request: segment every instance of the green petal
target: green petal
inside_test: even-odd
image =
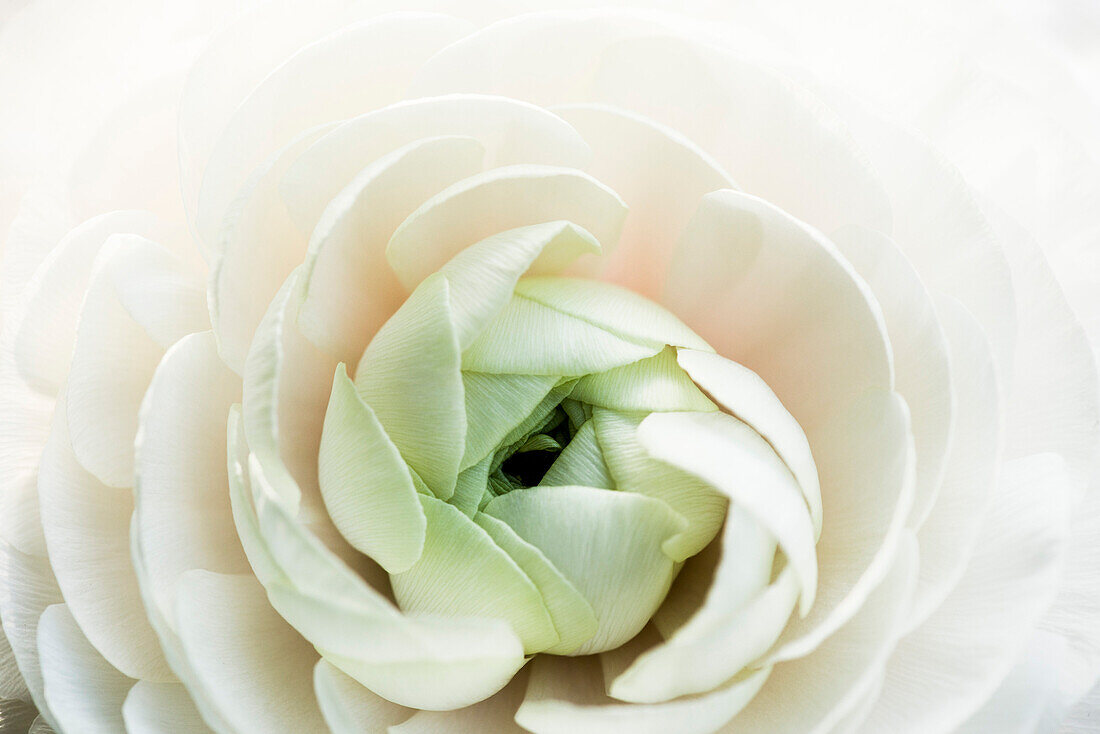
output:
[[[399,573],[408,569],[419,557],[424,543],[426,523],[410,474],[399,452],[382,427],[371,408],[360,399],[343,363],[337,369],[323,427],[318,460],[319,486],[328,512],[338,530],[353,547],[372,558],[390,573]]]
[[[600,372],[654,355],[664,347],[664,343],[655,341],[642,342],[626,339],[608,330],[521,296],[517,295],[489,323],[479,336],[462,355],[462,369],[483,372],[579,376],[594,372]]]
[[[456,617],[505,618],[524,642],[524,649],[529,654],[546,649],[558,643],[558,636],[538,589],[516,563],[496,545],[486,532],[455,508],[443,502],[420,496],[429,525],[422,556],[407,572],[391,575],[393,591],[401,607],[406,611]]]
[[[469,247],[459,253],[441,269],[450,284],[451,303],[460,344],[463,349],[469,346],[493,316],[506,306],[520,277],[529,271],[540,273],[555,273],[566,267],[582,254],[600,254],[600,244],[590,233],[570,222],[556,221],[509,230],[492,236]]]
[[[555,486],[578,485],[615,490],[616,486],[610,474],[597,439],[595,424],[591,421],[585,421],[573,436],[569,443],[547,471],[540,483],[541,486]]]
[[[364,402],[370,406],[405,460],[441,499],[448,499],[453,492],[462,456],[466,431],[466,419],[458,344],[451,318],[447,280],[437,273],[425,280],[370,342],[357,368],[355,384]]]
[[[597,436],[606,463],[618,489],[660,499],[688,521],[686,530],[667,542],[665,550],[674,560],[683,561],[699,552],[716,536],[725,517],[728,504],[727,498],[704,480],[650,457],[635,435],[644,415],[630,414],[599,408],[592,413]]]
[[[506,522],[524,540],[540,549],[547,558],[580,592],[592,607],[599,622],[599,631],[573,654],[582,655],[618,647],[639,632],[665,597],[673,576],[674,562],[661,550],[665,541],[683,530],[686,522],[663,502],[639,495],[580,486],[538,487],[513,491],[492,500],[486,506],[484,512]]]
[[[515,290],[516,294],[636,342],[644,343],[657,342],[674,346],[713,352],[711,347],[673,314],[658,304],[632,291],[610,283],[563,277],[530,277],[519,282]]]
[[[455,491],[449,502],[467,516],[472,517],[477,510],[487,490],[488,476],[493,456],[488,454],[483,460],[459,474]]]
[[[467,429],[465,452],[460,466],[464,470],[480,461],[497,447],[513,429],[536,409],[558,381],[557,375],[498,375],[475,372],[463,372]]]
[[[496,544],[513,558],[537,587],[550,614],[559,639],[558,643],[544,651],[551,654],[569,654],[594,635],[598,627],[596,616],[590,605],[580,593],[543,554],[540,550],[521,539],[509,525],[489,515],[478,513],[473,520],[485,530]]]
[[[667,347],[655,356],[601,373],[587,375],[579,381],[571,397],[584,403],[622,411],[654,412],[683,411],[712,412],[718,409],[699,389],[679,365],[675,348]]]

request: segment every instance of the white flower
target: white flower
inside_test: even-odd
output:
[[[631,9],[504,14],[487,7],[392,13],[374,5],[328,2],[253,8],[197,48],[188,34],[213,7],[133,26],[150,34],[115,59],[153,59],[80,150],[57,132],[42,133],[68,171],[29,185],[27,157],[9,155],[24,195],[5,246],[0,297],[0,619],[10,652],[0,650],[0,718],[64,732],[530,731],[535,732],[1051,732],[1100,677],[1097,368],[1093,349],[1027,225],[1065,273],[1075,305],[1097,322],[1089,272],[1071,272],[1097,253],[1085,202],[1100,179],[1070,137],[984,72],[1004,51],[991,40],[945,85],[941,63],[923,64],[921,24],[871,7],[856,12],[884,35],[838,43],[837,18],[813,7],[699,11],[694,19]],[[9,22],[0,49],[36,46],[35,18],[51,20],[51,6],[32,6]],[[1087,114],[1064,92],[1057,107],[1073,130]],[[33,64],[12,77],[39,85]]]

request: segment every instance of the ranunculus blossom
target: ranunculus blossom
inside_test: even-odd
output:
[[[973,38],[906,9],[777,3],[750,9],[691,2],[679,11],[433,2],[413,11],[399,3],[322,1],[233,8],[218,3],[76,9],[33,1],[0,26],[0,86],[22,105],[3,124],[0,223],[10,221],[0,279],[0,730],[88,734],[354,732],[989,734],[1056,731],[1100,714],[1088,695],[1100,676],[1100,416],[1095,347],[1097,329],[1094,109],[1057,63],[1004,28]],[[98,120],[96,132],[76,135],[68,117]]]

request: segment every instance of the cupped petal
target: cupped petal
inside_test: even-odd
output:
[[[612,188],[623,198],[629,209],[619,245],[608,257],[600,276],[650,298],[658,297],[672,252],[667,244],[675,240],[693,214],[702,196],[714,190],[739,188],[733,179],[712,157],[679,132],[629,110],[601,104],[569,104],[553,107],[554,111],[578,130],[593,150],[593,160],[584,170]]]
[[[49,709],[61,730],[88,732],[92,734],[114,734],[124,728],[122,705],[135,681],[120,672],[103,658],[86,639],[64,603],[49,606],[43,613],[39,621],[37,633],[44,685],[44,696],[49,705]]]
[[[663,606],[653,621],[666,639],[643,652],[627,666],[613,675],[605,663],[608,695],[620,700],[638,703],[657,703],[681,696],[704,693],[729,681],[766,652],[779,636],[795,608],[800,589],[797,577],[788,564],[770,584],[777,541],[751,514],[735,504],[726,518],[721,541],[721,554],[703,603],[688,619],[670,629],[668,612]],[[692,580],[678,578],[665,605],[678,603],[672,599]],[[685,568],[680,575],[691,574],[693,569]]]
[[[644,419],[638,427],[637,436],[640,443],[651,456],[702,479],[728,497],[731,503],[747,510],[775,537],[798,579],[800,590],[800,612],[804,617],[813,605],[818,581],[818,563],[814,550],[815,533],[807,506],[791,472],[769,444],[749,426],[730,415],[719,413],[654,413]]]
[[[297,225],[307,231],[311,229],[329,202],[361,169],[389,152],[418,140],[442,136],[460,136],[476,139],[485,148],[487,168],[526,163],[563,166],[583,169],[592,155],[583,137],[561,118],[543,108],[506,97],[470,94],[455,94],[403,101],[356,117],[341,124],[310,146],[288,170],[280,189]]]
[[[882,309],[893,353],[895,372],[895,388],[909,404],[917,463],[917,474],[909,527],[918,528],[934,504],[943,478],[949,450],[953,443],[953,427],[956,411],[948,344],[933,298],[918,272],[896,243],[886,235],[865,228],[852,226],[834,232],[831,237],[838,249],[867,283]]]
[[[326,206],[310,237],[305,276],[305,293],[297,321],[306,337],[339,359],[355,365],[371,337],[400,304],[406,295],[384,258],[386,243],[403,220],[423,202],[453,183],[480,171],[484,149],[477,140],[464,137],[438,137],[411,142],[376,160],[359,172]]]
[[[467,422],[466,444],[461,466],[464,471],[487,458],[513,431],[521,423],[537,409],[559,381],[558,375],[490,374],[464,370],[462,374]]]
[[[822,522],[820,482],[811,450],[803,430],[764,381],[752,371],[719,355],[695,350],[682,349],[677,351],[677,362],[706,395],[724,410],[748,425],[771,445],[797,480],[809,508],[816,533],[820,533]]]
[[[766,734],[795,731],[810,734],[831,733],[860,707],[868,691],[873,691],[881,677],[882,666],[890,655],[906,616],[907,606],[913,590],[918,563],[915,538],[906,530],[906,535],[888,573],[857,613],[808,657],[776,664],[768,681],[731,727],[735,730]]]
[[[353,734],[366,731],[388,731],[391,726],[399,724],[414,715],[414,711],[391,702],[375,694],[322,658],[314,668],[314,691],[325,720],[333,734]]]
[[[900,733],[952,730],[979,709],[1003,681],[1029,638],[1027,634],[1050,603],[1059,585],[1061,567],[1069,537],[1069,480],[1063,461],[1054,455],[1042,454],[1006,463],[1003,476],[966,572],[945,602],[920,627],[902,639],[887,665],[885,685],[878,703],[867,722],[869,729]]]
[[[411,469],[416,472],[439,498],[448,499],[453,493],[464,449],[467,426],[461,373],[462,357],[449,301],[449,285],[445,275],[437,274],[425,281],[381,328],[364,351],[356,369],[355,386],[360,398],[374,413],[382,427]]]
[[[524,700],[516,714],[516,721],[524,728],[536,734],[662,734],[671,730],[688,734],[707,734],[716,730],[736,715],[760,689],[771,671],[770,667],[751,671],[704,695],[657,704],[626,704],[607,697],[603,690],[603,676],[597,659],[591,657],[575,658],[541,656],[532,663],[531,677]]]
[[[565,447],[540,481],[540,485],[555,486],[580,485],[608,489],[616,489],[616,484],[605,461],[604,452],[598,439],[594,421],[589,420],[581,424]]]
[[[817,545],[818,591],[814,608],[805,618],[791,620],[768,660],[779,661],[803,657],[817,647],[859,610],[873,590],[885,577],[902,542],[913,490],[915,459],[907,407],[902,398],[894,392],[870,391],[835,413],[816,437],[810,437],[821,481],[824,523]]]
[[[827,238],[767,201],[734,191],[722,191],[706,195],[682,237],[666,283],[663,304],[700,334],[718,353],[756,372],[771,388],[811,438],[816,424],[832,409],[869,390],[894,387],[892,355],[882,311],[870,289]]]
[[[133,482],[133,448],[142,397],[165,348],[185,334],[209,327],[202,285],[177,258],[155,244],[136,235],[113,235],[107,240],[96,262],[81,312],[65,390],[69,434],[75,456],[88,471],[109,487],[130,487]]]
[[[138,579],[148,600],[150,617],[173,620],[177,592],[175,583],[180,574],[195,568],[224,573],[245,573],[249,568],[234,530],[226,471],[225,425],[231,405],[240,400],[240,380],[218,357],[216,341],[211,331],[186,336],[167,351],[155,373],[142,403],[135,452],[135,471],[133,535],[134,554],[140,558]],[[204,397],[195,401],[196,393]]]
[[[312,671],[317,659],[317,652],[272,609],[259,583],[249,574],[228,575],[195,569],[183,573],[179,578],[175,612],[183,654],[195,672],[191,683],[201,687],[202,695],[214,704],[231,727],[240,732],[323,731],[325,726],[312,689]]]
[[[514,718],[516,711],[522,700],[528,678],[521,671],[505,688],[490,698],[462,709],[447,712],[419,711],[406,721],[390,727],[387,734],[481,734],[485,732],[496,734],[523,734],[528,731],[518,726]]]
[[[991,346],[979,324],[958,301],[945,297],[937,302],[941,325],[948,340],[952,370],[952,383],[957,402],[954,435],[941,486],[927,516],[920,526],[917,535],[920,546],[920,566],[907,631],[921,624],[940,605],[960,579],[972,554],[1002,471],[1005,407],[1001,398],[1001,379],[996,367]]]
[[[409,469],[370,407],[362,401],[342,362],[335,375],[318,457],[318,482],[325,505],[336,527],[354,548],[369,556],[392,574],[407,571],[419,559],[424,546],[426,522]]]
[[[0,586],[0,620],[3,624],[4,633],[34,704],[47,718],[51,718],[49,707],[43,695],[43,679],[37,639],[37,631],[40,617],[47,607],[63,603],[61,593],[48,561],[45,557],[27,555],[5,543],[0,543],[0,570],[3,582]]]
[[[688,522],[685,531],[667,542],[663,550],[679,563],[702,550],[717,534],[725,517],[729,503],[727,497],[696,474],[649,454],[640,439],[638,428],[645,414],[629,414],[601,408],[592,410],[592,421],[602,458],[616,489],[652,497],[665,503]]]
[[[655,356],[604,372],[584,376],[578,382],[570,396],[583,403],[618,411],[643,413],[681,411],[709,412],[718,410],[680,367],[677,361],[677,349],[667,346]]]
[[[141,679],[131,687],[121,708],[126,734],[206,734],[211,731],[203,721],[185,687],[178,683],[171,682],[157,683]]]
[[[411,290],[462,250],[496,233],[529,225],[562,220],[570,221],[590,233],[600,244],[605,252],[611,252],[618,241],[626,213],[625,205],[617,194],[590,176],[576,169],[539,165],[514,165],[492,169],[458,182],[425,202],[405,220],[393,234],[386,248],[387,260],[406,289]]]
[[[525,541],[536,547],[581,594],[591,606],[599,623],[597,633],[574,651],[576,655],[617,647],[631,638],[644,626],[664,597],[672,580],[673,562],[661,549],[668,538],[683,530],[686,521],[662,502],[644,496],[580,486],[560,487],[541,486],[510,492],[491,500],[482,511],[508,524]]]
[[[78,462],[69,438],[65,403],[59,400],[50,437],[43,454],[39,474],[39,490],[44,528],[50,563],[66,602],[66,615],[79,625],[80,634],[105,662],[133,679],[171,680],[171,676],[152,628],[148,623],[130,555],[129,529],[134,500],[129,489],[118,489],[104,486]]]
[[[402,609],[408,613],[461,618],[502,618],[508,622],[523,642],[526,654],[533,654],[553,647],[561,641],[540,590],[506,548],[501,548],[487,530],[457,509],[432,497],[419,496],[428,524],[427,536],[419,559],[406,571],[390,575],[390,579],[395,598]]]
[[[302,131],[319,124],[344,119],[401,99],[415,70],[436,51],[468,31],[468,24],[453,17],[426,13],[394,13],[347,25],[297,51],[261,81],[239,105],[212,149],[203,174],[195,214],[195,227],[202,241],[212,248],[225,210],[249,174],[263,159]]]
[[[82,223],[72,230],[55,246],[41,263],[24,290],[21,312],[14,343],[15,362],[20,374],[29,385],[47,394],[56,394],[68,371],[79,315],[96,256],[109,235],[121,232],[148,235],[153,233],[155,221],[151,214],[134,211],[119,211],[99,215]]]

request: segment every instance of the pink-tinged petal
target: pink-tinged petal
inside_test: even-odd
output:
[[[264,79],[239,106],[215,143],[203,173],[194,222],[199,236],[208,247],[215,241],[222,216],[249,174],[263,160],[301,132],[316,125],[351,117],[402,99],[416,69],[437,50],[469,31],[469,24],[451,17],[435,14],[395,13],[348,25],[298,51]]]
[[[135,681],[121,673],[105,660],[87,640],[64,604],[56,604],[46,608],[39,621],[37,635],[44,682],[44,697],[60,731],[78,731],[93,734],[114,734],[123,728],[122,703]]]
[[[587,174],[575,169],[537,165],[516,165],[493,169],[459,181],[424,203],[405,220],[393,234],[386,248],[386,258],[405,288],[409,291],[463,249],[499,232],[535,224],[565,220],[580,226],[596,238],[605,253],[612,251],[618,242],[627,208],[615,192]]]
[[[949,344],[953,387],[957,399],[954,437],[937,499],[919,528],[920,560],[918,581],[911,608],[907,631],[919,625],[933,613],[959,581],[973,552],[1001,472],[1005,407],[1001,398],[1001,384],[990,345],[979,324],[956,300],[942,297],[937,304],[941,322]]]
[[[1042,454],[1008,462],[973,555],[963,577],[947,599],[925,623],[902,639],[889,662],[882,694],[866,725],[873,731],[922,734],[954,729],[980,708],[1004,680],[1028,639],[1028,632],[1051,603],[1058,588],[1062,563],[1069,539],[1069,480],[1064,464],[1056,455]]]
[[[169,680],[171,676],[153,631],[148,622],[130,556],[129,528],[133,502],[129,488],[118,489],[103,485],[79,463],[74,453],[67,428],[66,404],[59,402],[49,440],[43,453],[38,482],[43,523],[50,562],[70,614],[90,644],[112,666],[130,677]]]
[[[387,154],[367,165],[327,204],[311,236],[304,277],[305,296],[298,314],[298,326],[308,339],[344,363],[356,365],[368,343],[383,323],[397,310],[406,295],[385,258],[386,245],[396,229],[421,204],[450,185],[481,170],[484,147],[472,138],[447,136],[414,141]]]
[[[485,148],[487,168],[525,163],[584,168],[591,157],[589,145],[569,124],[551,112],[531,104],[504,97],[472,94],[456,94],[403,101],[356,117],[343,123],[324,135],[297,159],[284,177],[281,190],[294,221],[303,231],[311,231],[325,207],[363,169],[381,157],[418,140],[443,136],[473,137]]]
[[[555,111],[578,130],[593,151],[592,163],[585,167],[586,171],[615,190],[625,201],[629,210],[619,245],[607,258],[600,276],[650,298],[658,297],[672,252],[671,246],[694,213],[702,196],[717,189],[738,188],[736,184],[717,162],[691,141],[677,132],[651,120],[623,109],[594,104],[555,106]]]
[[[706,195],[683,234],[666,282],[663,303],[725,357],[751,369],[763,379],[809,435],[829,410],[870,389],[892,389],[894,381],[891,350],[882,311],[868,286],[826,237],[773,205],[747,194],[727,190]]]
[[[840,251],[870,287],[882,309],[894,357],[895,387],[910,407],[917,460],[917,472],[913,507],[908,526],[915,528],[921,524],[936,500],[952,440],[955,415],[955,397],[952,386],[952,366],[949,361],[947,341],[937,315],[933,299],[913,265],[893,240],[882,233],[860,227],[846,227],[833,233],[832,239]]]

